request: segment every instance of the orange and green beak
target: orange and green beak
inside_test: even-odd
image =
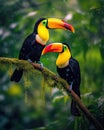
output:
[[[74,33],[75,31],[74,27],[70,24],[69,24],[62,20],[55,18],[48,18],[47,28],[48,27],[50,29],[60,29],[69,30]]]
[[[48,45],[43,49],[42,54],[43,55],[50,52],[56,52],[61,53],[63,50],[63,44],[61,43],[53,43]]]

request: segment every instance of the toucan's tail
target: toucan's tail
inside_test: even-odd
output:
[[[71,105],[71,114],[75,116],[80,116],[80,112],[77,106],[76,101],[75,102],[72,98]]]
[[[11,81],[19,82],[22,77],[23,73],[23,69],[15,69],[11,77]]]

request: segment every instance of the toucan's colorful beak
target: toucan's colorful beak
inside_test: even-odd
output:
[[[70,24],[69,24],[62,20],[55,18],[48,18],[48,23],[47,27],[51,29],[63,29],[67,30],[65,29],[69,30],[74,33],[75,31],[74,27]]]
[[[59,52],[59,53],[63,51],[63,47],[62,43],[53,43],[48,45],[43,49],[42,54],[43,55],[49,52]]]

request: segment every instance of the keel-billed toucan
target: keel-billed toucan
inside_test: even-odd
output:
[[[72,57],[70,48],[68,44],[66,43],[53,43],[48,45],[43,49],[42,54],[42,55],[47,53],[50,52],[57,52],[59,53],[58,57],[56,61],[57,71],[60,76],[61,77],[66,80],[68,84],[72,86],[72,90],[80,97],[80,81],[81,83],[80,69],[78,61]],[[72,98],[71,107],[71,113],[76,116],[79,116],[80,114],[80,113],[77,107],[76,103]]]
[[[73,26],[67,23],[62,20],[55,18],[42,18],[40,19],[36,22],[36,23],[34,27],[34,29],[33,33],[32,33],[28,36],[27,37],[24,41],[21,49],[19,54],[19,58],[20,60],[24,59],[22,60],[27,60],[31,62],[35,62],[34,61],[39,63],[40,59],[41,53],[46,44],[46,43],[49,39],[49,30],[47,29],[66,29],[72,31],[70,32],[74,32],[74,30]],[[12,75],[11,77],[11,81],[19,82],[21,78],[23,73],[23,69],[15,69],[15,70]]]

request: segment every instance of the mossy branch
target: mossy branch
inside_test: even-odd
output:
[[[58,76],[54,73],[48,69],[44,67],[42,67],[38,64],[32,63],[27,62],[29,61],[19,60],[15,58],[9,58],[1,57],[0,60],[0,64],[5,64],[3,65],[9,64],[13,64],[18,67],[24,69],[24,71],[29,71],[27,70],[32,71],[37,70],[41,72],[43,75],[46,81],[50,87],[57,87],[58,89],[62,89],[77,102],[78,105],[81,110],[90,122],[92,122],[92,123],[95,127],[98,130],[104,130],[104,129],[100,123],[98,121],[89,111],[85,106],[80,99],[75,93],[73,90],[70,90],[70,87],[66,81]],[[50,78],[51,80],[53,82],[50,82]]]

